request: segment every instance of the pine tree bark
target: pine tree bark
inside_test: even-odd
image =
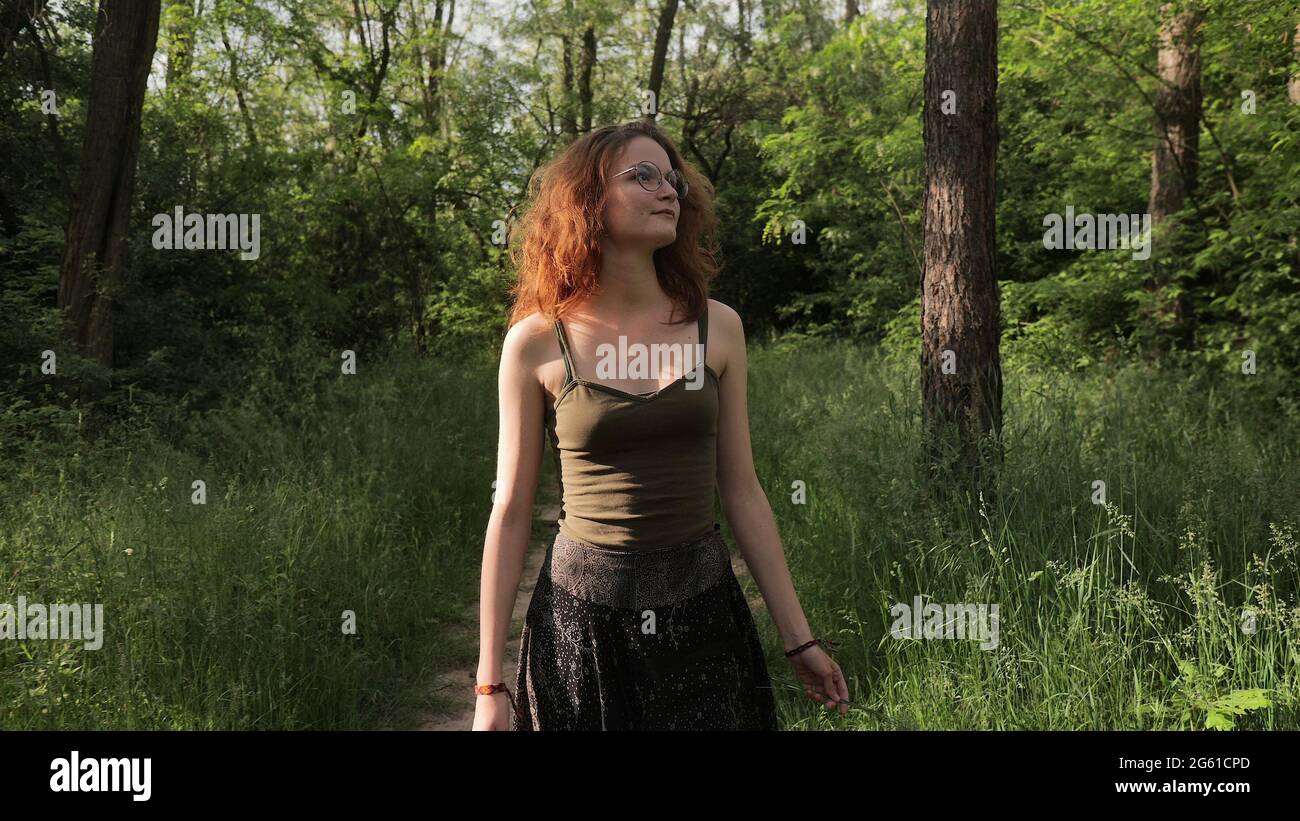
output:
[[[923,219],[923,266],[921,286],[921,386],[928,455],[932,466],[961,473],[990,498],[993,490],[986,467],[1001,461],[1002,383],[999,348],[1001,320],[999,290],[995,274],[995,181],[997,140],[997,0],[930,0],[927,7],[923,131],[926,186]],[[955,445],[952,451],[944,449],[945,442]]]
[[[128,232],[146,82],[156,48],[161,0],[133,0],[129,2],[100,1],[94,33],[85,135],[78,182],[71,207],[59,283],[58,304],[68,318],[70,335],[78,350],[110,368],[114,364],[114,297],[127,268]]]

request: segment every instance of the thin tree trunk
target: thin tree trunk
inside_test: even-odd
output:
[[[559,109],[559,118],[562,132],[570,139],[577,138],[578,126],[575,103],[577,97],[573,54],[574,48],[572,35],[568,33],[572,28],[575,18],[575,14],[573,0],[565,0],[561,22],[564,33],[560,34],[562,70],[562,91]]]
[[[597,58],[597,44],[593,27],[589,24],[585,29],[583,35],[583,47],[580,66],[578,90],[582,133],[590,133],[592,126],[593,106],[592,78]]]
[[[390,35],[396,12],[396,7],[388,11],[381,7],[380,19],[381,27],[381,52],[376,62],[372,49],[367,48],[368,58],[367,66],[371,79],[366,108],[362,113],[362,122],[356,134],[358,140],[365,134],[368,116],[374,109],[390,68],[391,48]]]
[[[1199,134],[1201,127],[1201,66],[1198,29],[1205,12],[1193,1],[1180,3],[1167,2],[1162,5],[1157,71],[1162,83],[1155,96],[1155,129],[1156,135],[1148,210],[1153,230],[1170,220],[1196,193],[1199,167]],[[1194,310],[1189,294],[1184,290],[1170,301],[1162,296],[1186,241],[1186,234],[1166,229],[1159,241],[1152,239],[1154,249],[1145,288],[1156,295],[1156,313],[1170,315],[1174,344],[1190,344],[1194,333]]]
[[[232,86],[234,90],[238,107],[248,143],[255,153],[259,145],[255,126],[245,98],[242,81],[239,74],[238,55],[231,45],[224,24],[221,29],[221,39],[229,60]]]
[[[78,349],[108,368],[113,366],[114,343],[113,298],[126,272],[130,207],[134,186],[144,94],[157,40],[161,0],[138,0],[122,3],[101,0],[96,17],[85,131],[77,193],[72,204],[60,274],[58,303],[69,319],[71,336]]]
[[[68,153],[59,128],[58,116],[52,112],[45,116],[47,134],[51,145],[63,194],[70,202],[73,195],[72,183],[69,174]],[[39,24],[33,19],[28,28],[28,33],[37,56],[44,88],[49,89],[55,88],[47,52],[41,34]]]
[[[652,120],[656,119],[660,107],[662,84],[665,71],[666,55],[669,46],[676,13],[680,0],[666,0],[660,14],[655,37],[650,73],[647,88],[653,94],[654,108],[646,118]]]
[[[577,136],[578,127],[573,105],[575,97],[574,84],[574,70],[571,52],[571,38],[567,35],[561,37],[562,59],[562,92],[560,108],[560,119],[562,130],[570,139]]]
[[[1153,159],[1149,206],[1153,224],[1158,224],[1183,207],[1187,198],[1195,193],[1199,163],[1199,138],[1201,111],[1200,75],[1201,69],[1197,30],[1203,11],[1194,6],[1180,10],[1172,3],[1165,3],[1161,9],[1162,23],[1158,56],[1158,73],[1163,83],[1155,96],[1155,128],[1157,140]]]
[[[999,348],[1001,320],[999,290],[995,274],[995,181],[997,138],[997,0],[932,0],[928,3],[923,128],[926,187],[923,217],[923,267],[921,287],[921,380],[927,451],[932,465],[958,467],[990,498],[993,490],[983,466],[1001,461],[1002,383]],[[950,461],[942,452],[943,440],[956,439],[956,458]],[[945,114],[944,101],[956,108]],[[980,437],[990,436],[987,449]]]
[[[447,68],[447,45],[450,39],[455,13],[455,1],[448,3],[445,24],[443,19],[444,7],[442,0],[438,0],[435,5],[433,29],[436,33],[436,38],[428,58],[428,77],[424,86],[425,114],[426,128],[439,133],[443,107],[441,88],[442,79]]]

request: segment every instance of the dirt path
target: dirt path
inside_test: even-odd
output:
[[[504,651],[503,666],[503,679],[513,692],[519,651],[519,637],[514,627],[522,625],[547,548],[546,540],[552,535],[554,522],[559,518],[560,506],[555,503],[540,503],[535,506],[533,536],[527,548],[520,584],[511,619],[512,630]],[[476,701],[471,692],[477,672],[477,658],[472,663],[440,675],[432,687],[438,691],[464,693],[463,707],[446,713],[427,713],[420,717],[416,729],[432,731],[449,731],[468,730],[472,728]],[[473,617],[474,631],[478,629],[479,602],[476,596],[470,606]]]
[[[561,509],[559,503],[540,503],[535,507],[534,534],[528,545],[519,590],[512,615],[512,636],[508,639],[503,660],[503,680],[514,689],[519,647],[519,636],[514,628],[523,622],[547,548],[547,540],[551,537]],[[454,692],[458,690],[467,694],[461,708],[445,713],[426,713],[419,718],[417,729],[431,731],[448,731],[471,730],[476,702],[470,695],[477,671],[477,658],[473,663],[447,672],[438,677],[433,686],[436,691]],[[733,548],[731,562],[734,574],[743,582],[748,576],[747,568],[738,550]],[[756,621],[765,616],[766,610],[762,597],[756,594],[747,600]],[[479,602],[476,597],[470,606],[476,631]]]

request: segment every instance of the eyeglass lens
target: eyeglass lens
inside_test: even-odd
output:
[[[658,167],[648,162],[642,162],[637,165],[637,177],[643,188],[648,191],[657,191],[661,183],[661,176]],[[678,170],[672,168],[664,178],[675,188],[679,198],[684,199],[688,190],[688,184]]]

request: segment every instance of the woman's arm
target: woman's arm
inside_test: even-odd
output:
[[[501,682],[503,657],[533,520],[533,505],[540,467],[544,411],[544,390],[537,377],[538,337],[534,315],[516,324],[505,336],[499,370],[499,431],[495,497],[485,538],[480,591],[480,655],[477,673],[478,684]],[[480,704],[487,699],[498,699],[508,707],[508,698],[503,692],[478,698]]]
[[[721,361],[718,445],[718,486],[724,513],[736,536],[743,558],[757,584],[788,652],[813,638],[792,582],[769,502],[757,478],[753,464],[747,412],[747,361],[743,325],[735,310],[710,299],[710,343],[723,347],[717,359]],[[848,712],[849,692],[841,667],[815,644],[788,659],[807,695],[831,711],[838,706],[842,715]]]
[[[718,442],[718,489],[724,513],[736,537],[743,557],[760,590],[787,651],[811,639],[812,635],[794,588],[769,502],[757,478],[753,462],[747,410],[747,361],[743,324],[735,311],[719,302],[710,299],[710,346],[717,345],[724,349],[717,352],[726,365],[721,373]]]

